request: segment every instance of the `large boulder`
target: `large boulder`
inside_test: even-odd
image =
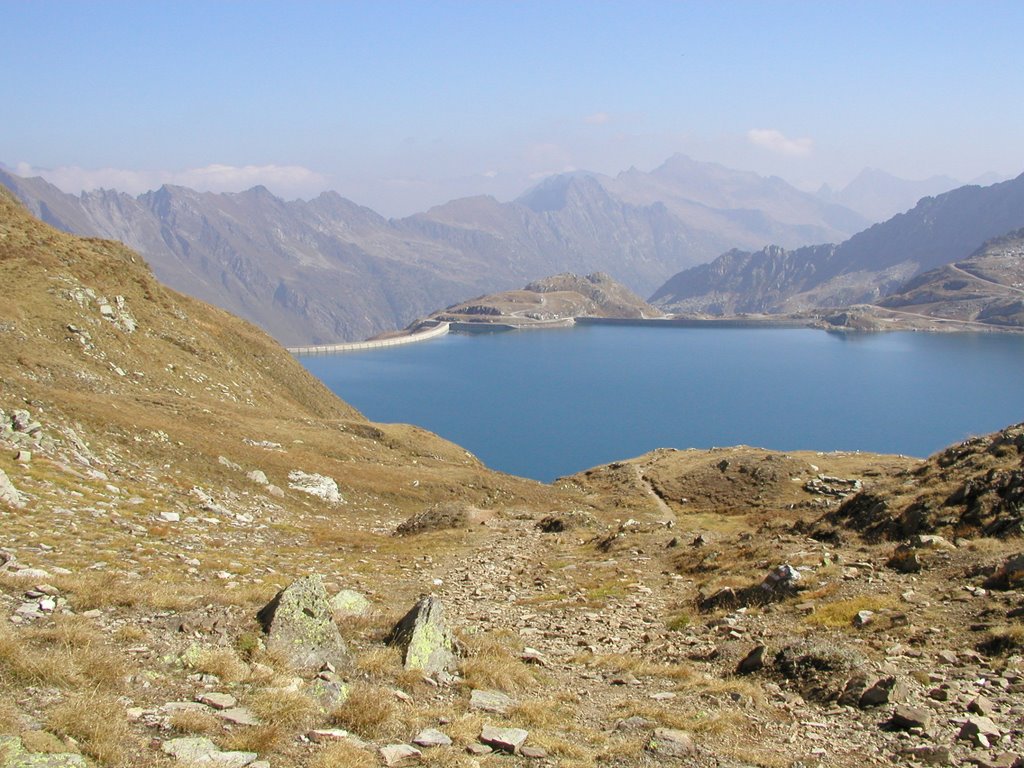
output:
[[[295,667],[304,671],[315,671],[326,663],[339,664],[346,660],[347,652],[345,644],[333,620],[333,611],[320,575],[312,575],[297,580],[281,591],[258,613],[257,617],[268,636],[267,645],[269,650],[282,652]]]
[[[432,596],[427,596],[419,600],[416,604],[393,628],[386,639],[387,643],[401,648],[404,656],[404,665],[407,670],[417,669],[428,675],[435,675],[449,672],[456,664],[454,639],[446,624],[443,605],[440,600]]]

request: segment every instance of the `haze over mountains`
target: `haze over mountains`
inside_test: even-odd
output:
[[[287,345],[361,339],[406,326],[417,318],[472,297],[515,288],[551,274],[604,272],[666,311],[720,315],[751,312],[778,313],[875,301],[898,290],[909,278],[972,254],[983,242],[1024,226],[1024,180],[1018,179],[986,187],[964,187],[920,200],[911,210],[871,227],[870,221],[921,193],[957,184],[946,176],[912,183],[869,168],[840,192],[804,193],[782,180],[675,155],[649,173],[632,168],[613,177],[584,171],[551,176],[509,203],[485,196],[461,198],[402,219],[388,219],[331,191],[310,200],[285,201],[259,186],[240,193],[214,194],[169,185],[136,197],[109,189],[69,195],[40,178],[24,179],[0,169],[0,179],[41,219],[69,232],[120,240],[142,253],[160,279],[186,293],[218,305],[255,322]]]
[[[605,272],[645,296],[678,270],[705,262],[733,247],[758,248],[771,241],[790,247],[844,238],[867,224],[857,213],[793,188],[785,182],[675,156],[649,174],[632,169],[613,178],[594,174],[569,174],[551,177],[513,202],[501,203],[490,197],[463,198],[404,219],[389,220],[330,191],[310,201],[283,201],[260,186],[241,193],[216,194],[169,186],[135,197],[107,189],[70,195],[39,178],[23,179],[0,169],[0,180],[44,221],[73,233],[117,239],[142,252],[160,279],[173,287],[223,307],[261,325],[286,344],[359,339],[404,325],[434,310],[475,295],[514,287],[557,272]]]
[[[679,273],[652,295],[651,302],[665,311],[726,315],[751,312],[778,313],[873,302],[900,289],[907,280],[923,272],[969,256],[986,241],[1024,227],[1024,174],[1018,178],[986,187],[966,186],[935,197],[924,198],[910,211],[873,226],[838,245],[829,244],[802,247],[791,251],[775,245],[753,252],[731,250],[711,262]]]

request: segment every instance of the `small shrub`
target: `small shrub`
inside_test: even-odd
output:
[[[689,613],[684,611],[670,618],[666,624],[667,628],[671,631],[682,631],[689,627],[692,621],[692,617]]]

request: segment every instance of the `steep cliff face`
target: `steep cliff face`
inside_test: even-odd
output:
[[[808,246],[789,251],[773,246],[754,253],[737,251],[728,252],[710,264],[698,266],[675,275],[653,294],[651,302],[668,311],[725,314],[737,312],[781,312],[873,302],[895,291],[913,276],[969,255],[983,242],[1024,226],[1024,175],[1016,179],[986,187],[966,186],[934,198],[924,198],[913,209],[867,229],[839,245]]]

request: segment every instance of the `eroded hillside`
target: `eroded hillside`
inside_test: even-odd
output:
[[[1021,752],[1021,609],[1019,551],[1019,498],[1004,490],[1021,471],[1020,429],[955,448],[928,461],[857,454],[780,453],[750,448],[657,452],[543,485],[489,471],[464,450],[412,426],[371,424],[328,392],[279,347],[250,325],[161,287],[133,253],[116,244],[58,234],[0,196],[0,340],[0,760],[0,766],[356,766],[812,766],[966,764],[1010,766]],[[877,533],[850,513],[872,494],[889,504],[879,520],[902,520],[907,498],[934,508],[955,497],[984,510],[979,524]],[[396,622],[426,593],[440,601],[448,625],[437,629],[438,647],[420,657],[403,650]],[[291,645],[277,621],[294,605],[317,625]],[[310,603],[277,595],[294,583]]]

